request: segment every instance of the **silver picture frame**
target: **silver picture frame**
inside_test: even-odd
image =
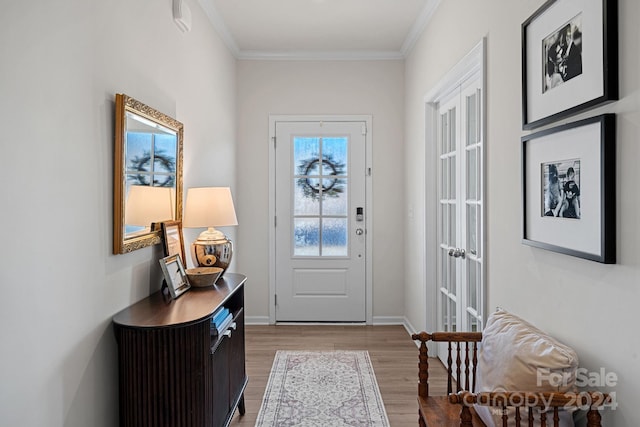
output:
[[[175,299],[190,289],[191,286],[187,277],[184,266],[179,255],[176,254],[163,258],[159,260],[163,273],[165,282],[172,299]]]

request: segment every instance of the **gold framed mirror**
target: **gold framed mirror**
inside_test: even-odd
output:
[[[122,254],[156,244],[161,243],[161,229],[154,225],[167,220],[182,221],[182,193],[183,124],[176,120],[124,94],[116,94],[115,146],[114,167],[114,195],[113,254]]]

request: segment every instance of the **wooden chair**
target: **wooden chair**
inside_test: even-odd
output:
[[[418,387],[419,427],[487,427],[474,410],[474,405],[490,406],[501,412],[503,426],[529,426],[538,425],[542,427],[550,426],[559,427],[559,409],[571,407],[582,409],[588,408],[587,418],[588,422],[587,427],[601,427],[601,416],[597,408],[609,403],[609,395],[597,392],[565,393],[548,393],[519,391],[475,393],[476,381],[476,369],[478,358],[478,345],[482,340],[482,332],[442,332],[430,333],[423,332],[412,335],[412,340],[420,340],[419,357],[419,382]],[[447,396],[429,396],[429,366],[427,342],[447,342]],[[539,418],[538,423],[534,425],[534,417]],[[514,417],[509,420],[510,413]]]
[[[534,392],[483,392],[475,394],[467,391],[461,391],[448,397],[451,404],[461,406],[459,427],[471,427],[476,426],[472,413],[473,405],[489,406],[497,409],[501,415],[502,427],[513,426],[517,427],[532,426],[547,426],[560,427],[560,411],[571,408],[576,409],[582,409],[589,408],[587,414],[587,427],[601,427],[601,416],[597,408],[604,405],[609,401],[609,395],[602,393],[594,392],[568,393]]]
[[[461,425],[461,407],[450,403],[448,395],[453,393],[455,384],[455,392],[467,391],[471,392],[475,391],[475,384],[478,344],[482,339],[482,332],[440,332],[430,333],[423,332],[412,335],[412,340],[420,340],[419,357],[419,383],[418,387],[419,425],[423,427],[457,427]],[[427,341],[437,342],[446,342],[448,355],[446,367],[448,375],[447,382],[447,396],[429,396],[429,367]],[[486,426],[471,408],[467,408],[472,420],[473,426]]]

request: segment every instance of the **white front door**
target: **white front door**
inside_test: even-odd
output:
[[[365,198],[366,140],[366,122],[311,121],[307,122],[275,121],[275,321],[366,322],[366,253],[366,202]]]

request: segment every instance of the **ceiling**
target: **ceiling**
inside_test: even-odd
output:
[[[244,59],[402,59],[409,52],[441,0],[198,0],[225,43],[237,58]]]

